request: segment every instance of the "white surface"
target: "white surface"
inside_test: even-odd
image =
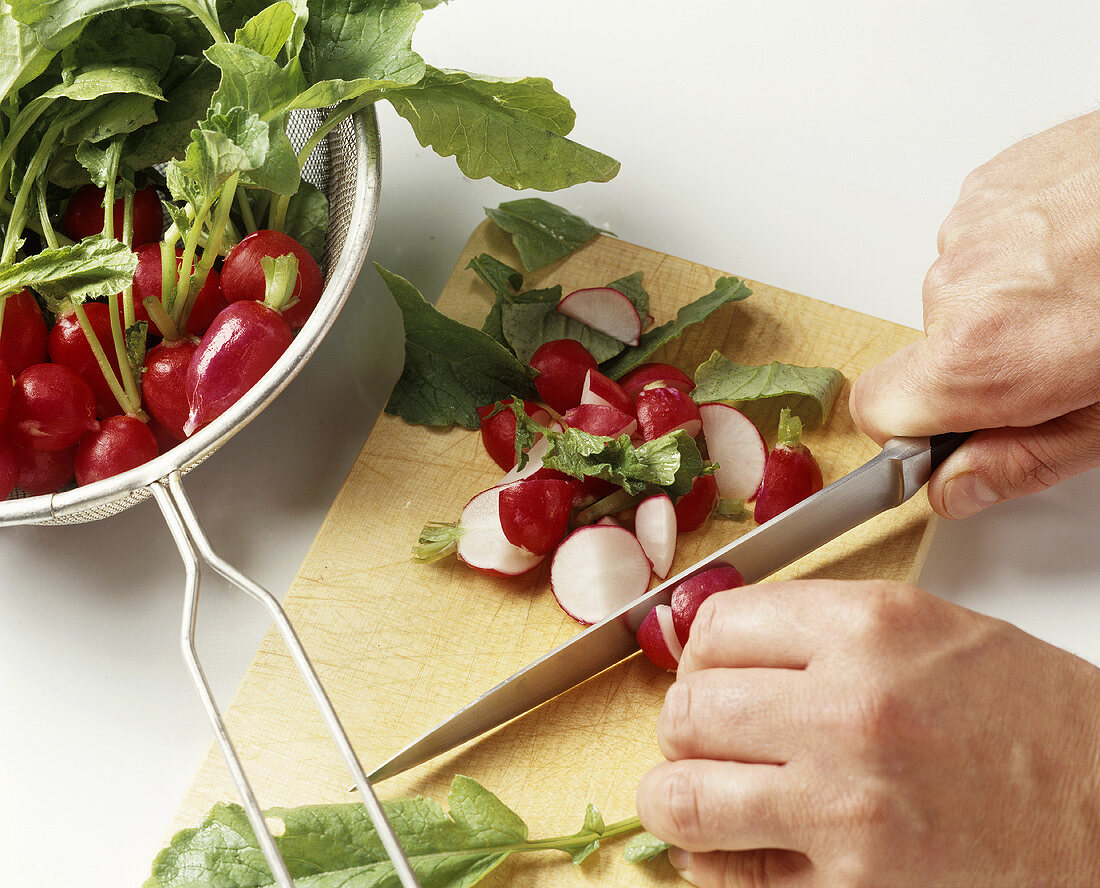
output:
[[[809,2],[673,4],[651,0],[457,0],[425,14],[415,46],[431,63],[488,73],[549,76],[579,112],[575,137],[622,160],[622,173],[610,184],[579,187],[553,198],[625,239],[911,326],[921,326],[920,284],[934,253],[934,235],[966,172],[1011,142],[1094,107],[1100,87],[1100,7],[1086,2]],[[142,883],[179,799],[209,742],[208,729],[177,652],[182,567],[154,504],[147,503],[116,518],[72,529],[18,528],[0,530],[0,798],[0,854],[8,884],[118,888]],[[267,412],[187,480],[186,488],[221,554],[279,594],[284,593],[397,375],[401,351],[389,296],[368,267],[348,308],[310,365]],[[928,589],[1007,620],[1100,663],[1100,575],[1095,556],[1100,474],[1095,471],[1037,497],[1000,506],[960,525],[941,523],[923,579]],[[453,164],[420,147],[388,107],[383,109],[383,207],[368,257],[407,277],[433,298],[483,209],[516,195],[492,182],[466,182]],[[226,703],[264,632],[264,618],[250,605],[222,601],[221,586],[210,586],[199,638]]]

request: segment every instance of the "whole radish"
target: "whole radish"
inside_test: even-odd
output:
[[[75,310],[69,309],[58,316],[49,334],[48,349],[50,360],[55,363],[65,365],[79,374],[91,386],[96,398],[97,414],[100,418],[120,413],[122,409],[112,391],[96,358],[91,345],[77,318]],[[113,341],[109,307],[106,303],[88,302],[82,306],[94,334],[102,348],[112,370],[118,376],[119,364]]]
[[[293,337],[291,328],[279,310],[289,297],[296,278],[297,261],[289,254],[275,259],[264,258],[267,295],[262,303],[247,298],[231,302],[213,321],[200,342],[187,368],[184,384],[190,411],[183,430],[188,437],[224,413],[272,367],[289,346]]]
[[[596,360],[582,344],[571,338],[546,342],[536,350],[529,361],[530,366],[538,371],[534,384],[541,398],[554,410],[561,413],[580,404],[582,391],[587,373],[598,368]]]
[[[94,185],[84,185],[77,189],[70,199],[62,216],[62,231],[75,241],[102,232],[104,227],[104,189]],[[132,213],[132,232],[131,245],[136,246],[159,241],[163,232],[163,209],[158,195],[153,185],[136,191],[133,196]],[[124,219],[124,200],[118,197],[113,204],[113,226],[116,236],[121,235]]]
[[[142,377],[142,396],[145,408],[176,441],[183,441],[187,436],[184,429],[190,410],[185,382],[188,367],[198,347],[198,341],[190,338],[184,338],[171,341],[164,341],[150,349],[145,355],[145,367]]]
[[[140,247],[135,251],[139,261],[132,281],[136,320],[149,322],[149,331],[158,335],[163,335],[156,323],[151,320],[144,301],[151,298],[161,302],[163,290],[163,275],[160,243],[150,243]],[[203,285],[197,292],[185,326],[185,332],[196,337],[202,336],[214,318],[227,304],[221,289],[220,274],[212,268],[208,273]],[[183,250],[177,246],[175,251],[177,270],[181,264]]]
[[[47,345],[48,332],[46,323],[39,305],[31,292],[25,289],[17,293],[10,295],[4,300],[3,319],[0,329],[0,357],[6,362],[11,373],[16,376],[32,364],[45,362],[48,358]]]
[[[758,524],[762,524],[822,489],[823,479],[821,470],[815,458],[807,447],[801,443],[801,420],[784,407],[780,413],[777,443],[767,459],[754,510],[754,519]]]
[[[740,587],[744,585],[744,578],[737,569],[725,562],[718,562],[710,567],[691,575],[679,583],[672,591],[670,603],[675,633],[681,644],[688,643],[690,630],[701,604],[709,597],[718,592]]]
[[[265,297],[265,276],[262,260],[292,254],[297,260],[297,277],[292,296],[288,298],[283,314],[291,329],[296,330],[303,326],[322,295],[323,277],[317,262],[307,250],[292,237],[281,232],[263,229],[247,236],[229,252],[222,265],[221,284],[223,295],[228,302],[243,300],[263,301]]]
[[[0,430],[0,501],[6,500],[16,486],[19,472],[19,461],[16,447],[4,432]]]
[[[2,424],[6,416],[11,401],[14,385],[14,378],[9,369],[5,361],[0,356],[0,424]]]
[[[691,393],[695,387],[695,382],[686,373],[671,365],[663,363],[643,363],[618,379],[618,383],[632,398],[636,398],[640,392],[649,387],[670,387],[679,389],[686,393]]]
[[[56,492],[67,486],[74,478],[74,463],[77,444],[63,450],[51,452],[33,450],[14,445],[18,462],[18,475],[16,486],[29,495],[42,495]]]
[[[647,441],[659,438],[678,429],[684,429],[691,437],[695,437],[701,432],[702,422],[699,408],[689,395],[677,388],[669,387],[644,388],[635,399],[635,404],[639,431],[643,439]]]
[[[145,463],[158,456],[158,448],[152,432],[146,424],[137,418],[126,415],[116,415],[103,420],[96,429],[87,433],[78,443],[74,461],[74,473],[78,485],[85,485],[129,470]]]
[[[39,363],[26,368],[16,379],[12,397],[5,423],[5,427],[14,444],[34,450],[53,451],[64,450],[76,444],[83,435],[96,427],[95,396],[87,382],[72,369],[61,364]]]

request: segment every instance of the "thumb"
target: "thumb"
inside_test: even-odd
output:
[[[1030,428],[1001,428],[977,432],[938,469],[928,485],[929,502],[937,513],[948,518],[964,518],[998,502],[1043,490],[1075,474],[1100,466],[1100,402]]]

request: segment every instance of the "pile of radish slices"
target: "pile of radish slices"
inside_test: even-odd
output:
[[[716,469],[695,478],[690,491],[674,501],[663,491],[633,497],[610,482],[590,476],[578,479],[542,464],[550,443],[541,435],[527,450],[527,464],[517,468],[517,414],[492,404],[479,409],[483,448],[505,473],[498,484],[477,494],[467,503],[458,522],[426,526],[414,553],[416,559],[429,562],[451,551],[473,569],[500,577],[527,573],[548,559],[551,588],[559,607],[581,624],[593,624],[644,594],[654,577],[668,578],[675,557],[678,534],[698,529],[711,517],[720,501],[765,498],[769,510],[784,509],[821,488],[821,474],[801,471],[814,458],[797,439],[784,438],[771,455],[756,424],[728,403],[696,403],[691,396],[695,383],[684,371],[665,363],[644,363],[616,381],[601,373],[594,357],[575,339],[559,339],[542,344],[532,356],[536,388],[543,403],[522,402],[523,411],[543,428],[561,432],[566,426],[597,436],[616,439],[624,435],[637,445],[682,430],[695,439]],[[726,564],[681,582],[670,606],[657,607],[638,631],[641,647],[658,666],[675,670],[692,619],[702,599],[721,588],[733,588],[743,582],[736,570]],[[584,322],[626,340],[641,323],[635,310],[633,327],[627,311],[598,325],[580,305]],[[604,298],[603,288],[572,293],[561,306],[575,299]]]

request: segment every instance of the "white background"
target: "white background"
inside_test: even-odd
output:
[[[921,326],[920,284],[934,253],[935,232],[969,170],[1014,141],[1095,107],[1100,89],[1100,6],[1084,2],[860,2],[674,3],[649,0],[456,0],[424,15],[414,46],[432,63],[485,73],[548,76],[578,111],[575,137],[622,160],[622,173],[611,184],[579,187],[553,198],[627,240],[908,325]],[[183,570],[155,505],[149,502],[112,519],[74,528],[7,527],[0,532],[0,855],[8,884],[108,888],[140,885],[174,810],[209,742],[209,731],[177,652]],[[220,553],[277,593],[284,593],[398,374],[401,349],[395,311],[374,272],[367,270],[333,332],[301,375],[263,415],[185,482],[187,490]],[[1100,474],[1095,471],[1039,496],[1003,505],[961,524],[941,523],[922,581],[927,589],[1008,620],[1100,664],[1100,587],[1096,535]],[[368,256],[407,277],[434,298],[483,209],[516,195],[492,182],[467,182],[452,164],[417,146],[406,123],[382,108],[382,208]],[[200,629],[202,651],[226,703],[265,630],[262,614],[211,584]]]

